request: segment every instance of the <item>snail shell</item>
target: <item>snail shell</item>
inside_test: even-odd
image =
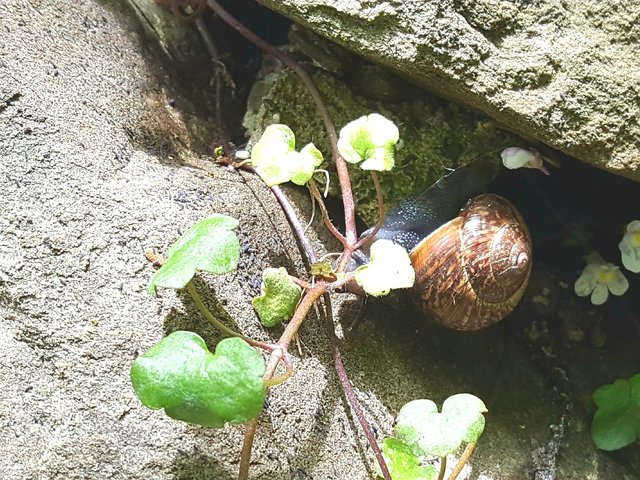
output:
[[[406,199],[388,212],[382,227],[375,235],[375,239],[388,239],[408,249],[416,274],[416,283],[413,289],[416,302],[422,311],[446,327],[461,330],[478,330],[489,326],[501,320],[513,310],[522,297],[527,285],[532,263],[531,242],[528,229],[522,217],[513,205],[503,198],[492,194],[481,194],[498,173],[500,165],[486,159],[469,163],[443,177],[419,195]],[[354,264],[359,265],[368,262],[369,252],[366,246],[354,254]]]
[[[519,302],[526,288],[531,270],[532,252],[530,236],[524,220],[514,206],[501,197],[490,193],[472,198],[462,209],[457,217],[438,228],[417,244],[409,253],[416,273],[416,284],[413,289],[417,296],[417,303],[421,309],[446,327],[461,330],[478,330],[496,323],[510,313]]]

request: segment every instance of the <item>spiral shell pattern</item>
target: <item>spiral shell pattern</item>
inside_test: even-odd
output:
[[[416,284],[414,289],[418,295],[417,301],[421,309],[446,327],[461,330],[479,330],[500,321],[514,309],[523,295],[530,275],[532,262],[532,250],[530,236],[524,220],[512,204],[498,195],[486,194],[471,199],[461,210],[459,216],[439,228],[415,246],[410,255],[416,274]]]

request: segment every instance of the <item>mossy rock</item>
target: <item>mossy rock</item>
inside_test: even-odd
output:
[[[362,64],[358,81],[347,83],[333,74],[317,69],[312,76],[322,95],[338,130],[350,121],[367,114],[378,112],[393,120],[400,128],[400,139],[396,153],[396,168],[391,172],[381,174],[384,197],[388,205],[393,205],[403,198],[430,185],[447,171],[471,160],[489,155],[497,157],[502,149],[519,142],[515,136],[496,127],[493,121],[481,115],[429,94],[375,66]],[[288,70],[277,70],[265,74],[253,87],[244,124],[252,143],[257,140],[266,126],[273,123],[285,123],[295,132],[297,148],[312,141],[329,157],[330,149],[322,121],[306,88],[294,73]],[[351,175],[358,212],[367,223],[374,223],[377,217],[375,191],[368,172],[350,167]],[[338,194],[337,179],[334,175],[331,191]],[[365,96],[362,91],[364,83],[375,90],[368,89]],[[377,79],[369,84],[368,78]],[[377,94],[382,88],[384,95]],[[390,95],[394,90],[399,94]]]

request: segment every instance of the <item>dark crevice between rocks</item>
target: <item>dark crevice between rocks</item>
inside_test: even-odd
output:
[[[194,24],[185,24],[172,17],[168,10],[147,0],[128,0],[113,7],[129,10],[122,18],[139,18],[139,23],[129,20],[129,30],[137,31],[144,39],[145,56],[162,89],[150,88],[147,95],[148,112],[127,128],[127,134],[135,146],[157,156],[162,162],[183,164],[191,153],[212,156],[214,148],[222,145],[226,150],[245,143],[241,122],[249,90],[261,62],[260,52],[207,10],[203,17],[214,43],[220,51],[219,61],[214,62]],[[224,2],[231,12],[240,15],[252,29],[276,45],[284,43],[290,22],[249,0]],[[220,125],[216,120],[219,116],[222,120]],[[221,94],[216,98],[217,87]]]

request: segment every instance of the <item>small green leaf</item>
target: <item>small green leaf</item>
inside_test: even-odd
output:
[[[288,320],[292,316],[299,301],[300,301],[302,289],[292,281],[284,267],[279,268],[268,268],[263,271],[263,294],[253,299],[252,303],[259,317],[262,324],[267,327],[272,327],[283,321]]]
[[[398,415],[395,429],[397,437],[413,449],[417,455],[435,455],[441,457],[457,451],[462,442],[476,442],[484,429],[485,420],[482,414],[487,411],[483,402],[475,396],[468,394],[459,394],[448,398],[443,404],[442,413],[438,413],[436,405],[431,400],[417,400],[410,402],[403,406]]]
[[[259,167],[256,167],[256,171],[263,180],[267,186],[271,187],[277,185],[290,181],[291,177],[291,173],[287,167],[284,159],[293,152],[288,152],[281,155],[282,161],[262,162]]]
[[[252,162],[256,167],[263,162],[271,162],[275,156],[276,161],[282,153],[287,153],[295,150],[295,136],[293,132],[287,125],[281,124],[272,124],[267,127],[260,139],[253,147],[251,153]]]
[[[226,338],[219,343],[214,354],[209,351],[203,339],[193,332],[178,331],[169,335],[133,362],[131,369],[131,380],[136,393],[144,405],[152,409],[164,408],[166,414],[175,419],[204,426],[221,427],[226,423],[244,423],[256,417],[262,409],[265,396],[264,383],[262,377],[265,371],[265,364],[260,354],[240,338]]]
[[[434,467],[430,465],[422,465],[420,457],[416,456],[410,448],[399,440],[395,438],[388,437],[384,439],[382,447],[382,452],[393,480],[432,480],[436,478],[436,471]],[[380,470],[377,475],[382,476]]]
[[[239,242],[236,235],[233,231],[238,225],[238,221],[230,216],[216,214],[201,221],[186,231],[167,251],[167,261],[152,277],[148,289],[150,293],[155,294],[157,287],[180,289],[186,286],[198,270],[205,271],[216,274],[223,274],[235,270],[239,260]]]
[[[338,142],[338,148],[345,161],[352,163],[362,163],[361,168],[367,170],[387,171],[392,169],[394,165],[394,145],[399,141],[399,132],[395,124],[380,114],[375,113],[360,118],[351,122],[341,129]]]
[[[331,262],[325,261],[317,262],[311,264],[310,271],[312,276],[335,277],[336,275],[335,271]]]
[[[627,380],[620,379],[611,384],[602,386],[594,392],[593,399],[598,408],[594,416],[591,428],[592,439],[598,448],[609,451],[620,449],[632,443],[640,437],[640,373]]]
[[[406,249],[389,240],[383,239],[372,243],[370,250],[370,262],[357,268],[355,272],[355,281],[369,294],[375,296],[387,295],[391,289],[411,288],[415,281],[415,273]]]
[[[296,184],[301,185],[305,185],[311,178],[316,169],[324,160],[321,152],[317,149],[313,143],[309,143],[298,153],[288,157],[287,161],[291,162],[288,167],[291,172],[291,181]]]

